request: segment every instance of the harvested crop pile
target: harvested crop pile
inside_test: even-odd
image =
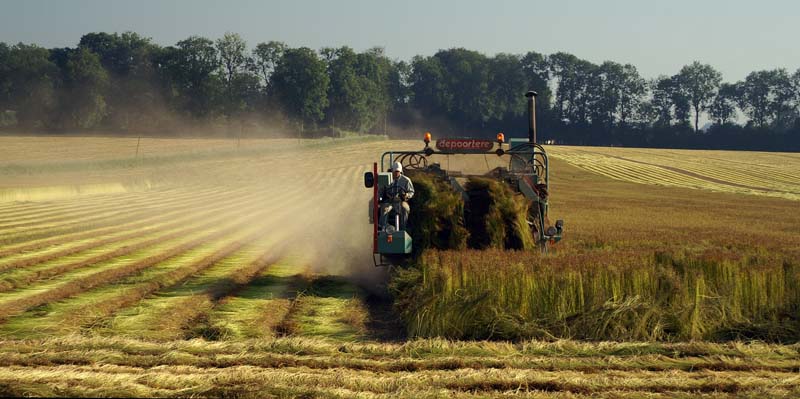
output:
[[[448,182],[436,174],[410,170],[409,176],[414,182],[416,194],[411,201],[412,211],[409,218],[409,232],[414,240],[415,255],[419,255],[427,248],[443,249],[486,248],[527,250],[536,248],[535,240],[527,224],[528,202],[523,196],[514,193],[503,183],[492,179],[476,177],[469,178],[465,188],[470,201],[465,202],[460,193],[454,190]]]
[[[796,342],[800,337],[800,264],[789,263],[779,257],[757,253],[712,250],[691,254],[673,254],[607,253],[603,255],[568,253],[544,256],[536,252],[490,250],[427,251],[418,259],[416,267],[398,270],[390,286],[410,336],[425,337],[439,336],[457,339],[480,339],[573,338],[603,340],[664,340],[707,339],[712,340],[749,339]]]
[[[413,237],[415,256],[427,248],[448,249],[465,249],[469,234],[463,223],[464,202],[461,196],[451,188],[449,184],[433,174],[416,171],[409,171],[408,175],[413,181],[415,189],[415,194],[410,203],[412,210],[409,216],[409,234]]]
[[[502,182],[486,178],[471,177],[466,186],[470,199],[467,205],[467,211],[466,225],[471,234],[468,243],[469,247],[479,249],[491,248],[502,249],[520,249],[525,250],[536,249],[535,240],[526,220],[529,208],[528,200],[524,197],[515,193]]]

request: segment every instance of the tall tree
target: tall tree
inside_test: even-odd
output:
[[[794,119],[794,128],[797,133],[800,134],[800,68],[791,75],[790,88],[791,108]]]
[[[246,52],[246,44],[239,34],[226,32],[223,37],[216,41],[216,46],[224,72],[225,97],[224,108],[229,121],[232,116],[254,108],[256,101],[259,76],[253,75],[252,65],[254,61],[249,58]]]
[[[10,103],[9,101],[11,93],[10,70],[10,58],[11,48],[5,43],[0,41],[0,112],[4,112]]]
[[[737,89],[736,85],[727,83],[722,83],[714,99],[708,109],[710,115],[715,124],[721,126],[727,124],[736,117],[736,113]]]
[[[531,51],[522,56],[520,61],[522,66],[523,71],[527,79],[525,88],[520,88],[522,91],[533,90],[538,93],[537,100],[537,108],[544,110],[549,110],[552,100],[552,94],[550,84],[551,79],[549,65],[547,57],[539,53]]]
[[[108,73],[109,84],[107,89],[103,95],[108,105],[108,115],[107,120],[110,126],[122,129],[145,127],[152,127],[154,117],[163,113],[157,88],[157,77],[153,64],[153,56],[159,49],[149,39],[132,32],[108,34],[100,32],[86,34],[80,39],[79,48],[86,48],[99,56],[101,64]]]
[[[519,56],[501,53],[489,60],[489,66],[487,90],[489,99],[487,103],[491,110],[491,116],[498,120],[517,117],[524,114],[526,101],[522,94],[528,87],[528,79]]]
[[[363,82],[362,84],[367,94],[367,105],[369,110],[362,120],[360,131],[366,131],[380,125],[381,120],[386,121],[392,104],[390,76],[392,68],[392,62],[386,56],[383,47],[374,47],[357,55],[357,71]]]
[[[187,112],[197,118],[209,117],[214,115],[220,94],[220,82],[217,72],[220,67],[219,55],[211,40],[197,36],[192,36],[177,43],[175,47],[169,47],[161,51],[156,61],[162,72],[162,78],[166,87],[166,95],[170,97],[177,103],[176,108]]]
[[[325,62],[312,50],[306,47],[294,49],[287,49],[276,66],[271,78],[271,84],[285,112],[302,122],[317,122],[323,119],[325,109],[328,105],[327,93],[330,80],[326,72]]]
[[[699,129],[699,121],[700,113],[706,110],[713,100],[716,93],[719,88],[722,78],[721,74],[711,66],[696,61],[691,64],[683,67],[680,72],[676,75],[676,81],[686,96],[694,111],[694,129],[696,133]]]
[[[553,95],[550,83],[551,83],[550,66],[546,56],[537,52],[531,51],[522,56],[520,61],[526,78],[525,86],[516,88],[518,92],[524,92],[532,90],[537,92],[536,105],[537,120],[545,122],[552,120],[552,109]]]
[[[568,53],[559,52],[548,57],[550,69],[556,88],[556,96],[555,105],[558,118],[563,122],[584,126],[588,126],[592,110],[592,102],[598,97],[593,92],[593,81],[597,76],[597,66],[588,61],[580,59]]]
[[[151,39],[143,37],[134,32],[125,32],[121,34],[115,33],[111,34],[100,32],[98,33],[89,33],[81,37],[78,47],[85,48],[98,55],[102,65],[111,75],[115,75],[124,76],[133,73],[135,69],[144,67],[147,60],[148,52],[153,45]]]
[[[215,44],[219,55],[220,60],[225,71],[225,83],[229,92],[231,91],[235,75],[240,72],[247,62],[246,49],[246,44],[239,34],[227,32],[222,37],[218,39]]]
[[[433,57],[440,60],[445,72],[443,76],[447,91],[451,94],[449,112],[451,120],[464,127],[482,127],[487,120],[493,115],[489,105],[488,84],[489,65],[487,57],[478,52],[461,48],[438,51]]]
[[[388,75],[389,94],[391,101],[391,109],[396,109],[404,107],[409,103],[411,95],[410,85],[411,69],[411,65],[404,61],[391,62]]]
[[[674,77],[661,76],[658,78],[650,81],[649,85],[652,96],[650,103],[650,108],[653,114],[652,124],[657,127],[662,128],[666,128],[672,126],[674,122],[685,123],[688,113],[688,102],[676,86]]]
[[[777,118],[789,105],[791,101],[791,80],[789,74],[783,69],[777,69],[752,72],[741,82],[737,83],[739,91],[739,105],[754,124],[761,128],[765,128]]]
[[[570,103],[574,101],[575,97],[574,83],[575,79],[575,66],[580,60],[574,55],[562,52],[558,52],[549,56],[547,59],[550,72],[552,74],[554,86],[556,87],[556,92],[554,106],[558,119],[562,121],[568,120],[567,116],[569,113]]]
[[[412,94],[412,105],[418,110],[427,116],[447,116],[452,108],[452,102],[453,94],[450,90],[445,81],[445,77],[446,71],[439,58],[433,57],[414,56],[411,65],[410,85]]]
[[[673,107],[676,126],[683,127],[690,127],[691,102],[686,85],[682,84],[677,74],[669,78],[668,87],[670,97]]]
[[[350,47],[343,47],[328,53],[328,72],[330,79],[329,99],[330,103],[329,116],[332,123],[350,130],[367,131],[374,127],[387,113],[390,105],[389,88],[389,75],[391,63],[384,55],[382,49],[376,48],[357,55]]]
[[[9,48],[5,52],[3,72],[0,85],[5,87],[7,107],[16,114],[16,119],[20,125],[28,127],[43,127],[49,124],[57,104],[56,87],[60,78],[59,70],[55,63],[50,60],[50,54],[48,50],[35,45],[27,45],[20,43]]]
[[[621,125],[627,125],[631,117],[640,107],[646,92],[646,80],[640,76],[635,66],[626,63],[622,68],[620,79],[619,107],[619,117]]]
[[[108,76],[106,71],[102,66],[98,55],[85,48],[80,48],[68,53],[63,73],[64,88],[63,93],[62,110],[64,114],[63,126],[73,128],[81,128],[85,129],[96,127],[101,123],[107,112],[106,104],[104,96],[108,83]]]
[[[268,41],[270,42],[257,44],[252,53],[253,66],[261,78],[265,88],[266,88],[272,73],[275,69],[276,65],[283,55],[287,48],[286,44],[276,41]]]
[[[607,129],[611,129],[615,124],[617,115],[617,111],[620,106],[623,82],[623,66],[618,63],[610,61],[606,61],[600,65],[593,72],[588,94],[591,98],[592,119],[592,123],[600,127]]]
[[[327,68],[330,84],[328,92],[329,106],[328,114],[335,126],[341,127],[352,130],[359,130],[361,125],[361,118],[367,110],[367,98],[368,94],[363,86],[363,80],[358,76],[357,67],[357,54],[349,47],[345,46],[340,48],[329,51],[325,49],[325,57],[328,63]]]

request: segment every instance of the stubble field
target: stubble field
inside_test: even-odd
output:
[[[323,141],[272,140],[141,140],[131,139],[2,137],[0,171],[0,394],[21,396],[380,397],[476,397],[514,395],[533,397],[640,396],[705,397],[790,397],[800,395],[800,344],[734,340],[716,342],[578,341],[556,337],[512,342],[462,341],[409,336],[383,294],[388,275],[372,266],[366,203],[370,194],[362,185],[362,175],[384,149],[417,149],[420,143],[367,140]],[[566,219],[568,236],[549,257],[565,264],[671,252],[692,256],[722,252],[738,262],[743,257],[767,264],[797,265],[800,258],[800,155],[561,147],[552,147],[552,216]]]

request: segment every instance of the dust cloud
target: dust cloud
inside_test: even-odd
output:
[[[386,269],[375,267],[372,258],[372,243],[368,204],[372,192],[363,186],[363,173],[370,169],[370,164],[381,152],[380,145],[364,144],[323,145],[315,141],[290,139],[262,140],[247,140],[247,146],[262,146],[266,151],[261,154],[215,159],[183,165],[164,172],[171,183],[166,187],[180,187],[180,191],[196,192],[199,198],[204,190],[214,190],[222,192],[218,198],[197,205],[202,208],[221,209],[211,214],[229,215],[231,221],[244,214],[247,221],[232,230],[266,253],[271,252],[276,260],[290,255],[310,273],[345,276],[369,292],[378,293],[385,292]],[[207,217],[202,210],[187,208],[198,222]]]
[[[63,240],[79,237],[93,238],[95,234],[122,234],[150,239],[162,237],[164,242],[182,240],[225,250],[239,248],[264,254],[276,262],[288,257],[303,272],[344,276],[371,293],[385,294],[387,269],[375,267],[372,258],[372,238],[368,204],[372,192],[363,186],[363,175],[386,148],[388,142],[351,140],[342,141],[298,139],[291,133],[281,138],[205,139],[142,139],[140,151],[145,150],[147,156],[131,160],[131,138],[47,137],[49,157],[27,163],[23,172],[0,175],[0,187],[16,186],[21,181],[35,182],[38,187],[55,186],[78,187],[72,197],[49,198],[41,209],[74,209],[78,224],[63,229]],[[80,189],[88,184],[116,184],[122,182],[130,191],[93,193]],[[254,135],[279,135],[277,126],[273,131]],[[124,151],[118,149],[124,141]]]

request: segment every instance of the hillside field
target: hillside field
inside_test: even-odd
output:
[[[565,219],[566,237],[548,255],[508,256],[527,270],[546,264],[549,282],[568,274],[581,278],[609,278],[601,272],[656,257],[727,265],[731,275],[717,280],[748,282],[732,286],[740,302],[717,307],[708,304],[728,293],[697,289],[698,285],[716,287],[708,275],[692,280],[691,297],[680,303],[697,309],[687,335],[670,336],[602,330],[597,337],[567,329],[553,335],[514,340],[445,339],[461,321],[429,313],[414,324],[389,301],[386,284],[396,275],[372,265],[367,203],[371,192],[363,187],[362,176],[384,150],[421,149],[422,142],[358,138],[335,140],[270,140],[0,137],[0,396],[273,397],[485,397],[511,395],[526,397],[800,397],[800,348],[794,323],[800,317],[800,275],[800,154],[546,146],[551,158],[551,219]],[[495,293],[520,275],[501,252],[486,257],[482,280],[463,274],[450,291],[435,291],[441,299],[479,286]],[[724,337],[707,333],[717,313],[701,313],[701,306],[741,312],[724,316],[742,327],[765,308],[776,312],[755,331],[731,331]],[[615,295],[637,285],[621,278]],[[576,285],[541,285],[553,293]],[[478,156],[476,169],[495,161]]]

